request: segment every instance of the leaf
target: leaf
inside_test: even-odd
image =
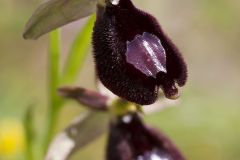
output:
[[[59,30],[55,30],[50,33],[49,42],[49,63],[48,67],[49,75],[49,91],[51,98],[49,98],[53,100],[57,99],[57,93],[56,91],[58,87],[59,81],[59,62],[61,51],[60,32]],[[53,105],[52,103],[51,105]]]
[[[32,105],[28,107],[26,112],[24,116],[24,120],[23,122],[25,130],[26,147],[26,159],[31,160],[33,160],[33,145],[34,141],[33,143],[35,137],[34,136],[34,132],[33,115],[33,107]]]
[[[95,19],[95,15],[92,15],[89,19],[88,21],[78,34],[75,39],[72,45],[69,54],[68,52],[68,57],[66,62],[64,66],[64,70],[62,76],[62,81],[61,79],[62,84],[69,84],[73,83],[76,79],[80,70],[81,69],[84,62],[86,56],[90,47],[91,41],[91,36]]]
[[[97,0],[48,0],[40,5],[33,14],[27,23],[25,29],[23,36],[26,39],[36,39],[42,35],[64,25],[77,20],[81,18],[85,17],[93,13],[96,9]]]
[[[47,149],[49,143],[54,133],[54,128],[56,124],[55,125],[60,110],[59,109],[61,105],[62,101],[58,95],[57,94],[57,90],[59,83],[59,62],[61,50],[61,43],[60,32],[59,30],[55,30],[50,33],[49,38],[49,52],[48,57],[49,55],[48,74],[48,98],[49,102],[48,111],[48,120],[45,138],[44,143],[43,150],[44,154]]]
[[[100,136],[106,131],[108,124],[109,121],[109,117],[107,113],[99,112],[88,112],[87,114],[81,115],[68,127],[63,131],[56,136],[51,144],[46,157],[45,160],[65,160],[69,159],[72,154],[73,154],[81,148],[93,141]]]

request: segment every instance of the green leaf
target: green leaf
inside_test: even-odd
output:
[[[40,5],[36,10],[27,23],[25,29],[23,36],[26,39],[35,39],[46,33],[47,33],[55,29],[71,22],[87,16],[95,12],[96,8],[97,0],[48,0]]]
[[[47,150],[48,144],[52,137],[53,136],[59,110],[61,101],[60,97],[57,94],[57,90],[59,83],[59,62],[61,49],[60,45],[60,35],[59,30],[55,30],[50,33],[49,42],[49,60],[48,69],[49,73],[48,78],[49,91],[48,92],[49,96],[48,98],[49,102],[48,121],[45,139],[44,144],[44,152]]]
[[[49,70],[48,68],[49,74],[49,86],[50,92],[49,90],[50,96],[54,99],[55,99],[57,91],[59,79],[59,62],[61,49],[60,39],[60,35],[59,30],[56,30],[50,33],[49,52],[49,66],[48,64]]]
[[[29,106],[24,116],[24,122],[23,120],[25,132],[26,146],[26,158],[27,160],[31,160],[35,159],[33,157],[33,146],[34,136],[34,132],[33,115],[33,107],[31,106]]]
[[[75,39],[69,52],[67,60],[64,66],[64,70],[62,76],[61,83],[64,84],[69,84],[73,83],[76,79],[81,68],[83,64],[89,48],[91,44],[91,36],[95,19],[95,15],[92,15],[89,19],[85,26],[84,26]]]

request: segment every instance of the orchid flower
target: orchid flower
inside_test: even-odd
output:
[[[164,32],[157,20],[151,15],[137,8],[131,0],[48,0],[40,5],[28,22],[23,36],[27,39],[35,39],[46,33],[64,25],[92,14],[96,12],[96,19],[92,36],[93,54],[97,76],[100,81],[99,91],[91,91],[87,89],[79,87],[63,87],[59,89],[59,94],[64,97],[73,99],[90,109],[89,113],[80,116],[53,140],[47,153],[46,160],[63,160],[67,159],[78,150],[98,137],[105,131],[109,130],[108,143],[106,151],[106,160],[185,160],[181,153],[169,138],[162,133],[144,124],[141,118],[141,113],[146,113],[160,110],[169,104],[165,104],[160,92],[167,98],[175,100],[179,97],[178,87],[184,86],[187,80],[187,66],[180,52],[176,46]]]

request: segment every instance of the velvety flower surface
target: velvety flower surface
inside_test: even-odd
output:
[[[162,90],[167,98],[174,99],[178,97],[178,90],[177,85],[182,86],[186,83],[187,75],[187,68],[183,59],[178,49],[165,34],[154,17],[136,8],[130,0],[126,0],[112,1],[106,0],[106,6],[99,6],[93,34],[93,39],[94,55],[96,63],[96,69],[99,77],[103,84],[115,94],[129,101],[144,105],[151,104],[155,102],[158,96],[159,86]]]
[[[110,131],[107,149],[107,160],[185,160],[185,159],[180,152],[172,142],[166,136],[159,132],[143,124],[141,120],[137,114],[130,114],[118,118],[115,122],[112,122],[111,126]]]

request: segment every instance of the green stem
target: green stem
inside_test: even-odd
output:
[[[49,105],[46,134],[44,138],[43,154],[44,156],[46,152],[49,144],[54,134],[58,116],[62,105],[64,104],[64,100],[60,98],[57,94],[57,90],[60,83],[71,83],[75,81],[83,63],[90,45],[91,37],[92,30],[95,19],[95,15],[92,15],[89,20],[82,30],[76,38],[73,44],[67,61],[64,67],[64,71],[61,77],[60,76],[59,60],[60,56],[60,37],[59,30],[54,31],[50,33],[49,52],[49,67],[48,69],[49,73],[48,78],[49,76]]]
[[[81,69],[83,65],[85,59],[87,55],[88,51],[90,47],[91,41],[91,36],[96,16],[95,17],[95,14],[91,16],[90,17],[89,19],[78,34],[73,42],[69,52],[68,57],[64,65],[63,74],[62,72],[61,80],[61,84],[67,85],[71,84],[76,80]]]
[[[49,143],[52,137],[53,137],[57,119],[59,112],[59,104],[61,100],[60,99],[57,95],[57,90],[59,82],[59,68],[60,48],[60,35],[59,30],[56,30],[50,33],[50,35],[49,40],[50,38],[49,45],[49,67],[48,71],[49,71],[48,75],[49,95],[49,105],[48,110],[49,108],[48,115],[47,126],[46,133],[43,150],[44,154],[46,153],[48,146]]]

